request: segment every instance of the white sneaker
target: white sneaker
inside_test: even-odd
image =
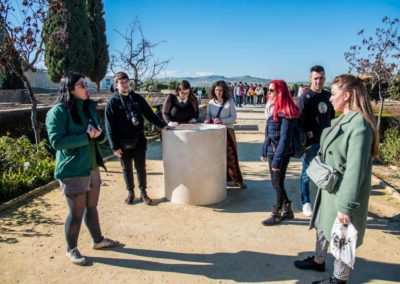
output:
[[[80,254],[79,250],[76,247],[66,252],[66,256],[70,259],[72,263],[79,265],[85,265],[87,261],[85,257]]]
[[[119,241],[108,239],[110,238],[104,238],[98,243],[92,242],[92,248],[96,250],[99,249],[109,248],[116,247],[120,245]]]
[[[303,204],[302,210],[304,215],[308,217],[311,217],[313,213],[313,212],[312,208],[311,203],[307,203]]]

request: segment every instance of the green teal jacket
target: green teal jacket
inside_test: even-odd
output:
[[[339,119],[342,118],[336,127],[329,133],[331,127],[324,129],[322,134],[320,143],[321,147],[325,153],[325,163],[337,169],[344,165],[346,166],[345,173],[338,183],[336,192],[331,194],[324,190],[318,189],[316,200],[314,206],[314,214],[311,219],[310,228],[316,227],[323,232],[326,239],[330,242],[332,228],[338,212],[346,213],[351,217],[351,221],[357,230],[358,234],[357,246],[362,244],[366,226],[368,210],[368,205],[371,187],[371,179],[372,161],[371,150],[373,138],[373,133],[371,128],[359,113],[350,111],[338,118],[332,120],[331,125],[334,126]],[[319,223],[315,225],[315,216],[320,209]]]
[[[101,152],[98,144],[106,142],[106,136],[104,132],[97,138],[93,140],[95,147],[95,153],[96,157],[91,157],[91,152],[89,148],[89,138],[86,132],[89,122],[96,127],[99,123],[96,109],[97,103],[93,101],[89,101],[89,111],[92,122],[83,111],[83,100],[76,100],[75,106],[83,123],[79,124],[75,123],[72,118],[70,113],[64,105],[59,103],[49,110],[46,117],[46,125],[48,133],[50,145],[56,150],[56,165],[54,177],[58,179],[86,176],[90,176],[91,164],[91,159],[95,158],[98,165],[104,167]]]

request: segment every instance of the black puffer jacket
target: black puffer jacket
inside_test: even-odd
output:
[[[285,119],[282,113],[279,117],[278,123],[274,121],[272,116],[269,117],[266,125],[265,134],[265,140],[262,147],[262,151],[261,155],[265,157],[273,157],[272,166],[274,168],[280,168],[281,162],[283,158],[293,153],[292,138],[293,134],[293,130],[297,122],[296,119]]]

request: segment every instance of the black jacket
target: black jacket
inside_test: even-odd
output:
[[[121,140],[138,139],[144,136],[144,118],[162,129],[166,124],[159,119],[154,113],[144,98],[139,94],[130,91],[128,96],[120,95],[118,91],[116,91],[107,104],[105,111],[105,124],[111,149],[115,151],[121,148]],[[130,113],[134,113],[140,123],[136,126],[132,124]],[[124,101],[124,106],[121,101],[121,97]]]
[[[198,105],[197,98],[194,96],[188,99],[187,103],[179,103],[176,95],[169,94],[165,101],[163,105],[163,110],[162,112],[163,118],[166,123],[173,122],[183,123],[187,123],[193,118],[197,120],[199,116],[199,109]]]
[[[296,126],[296,119],[285,119],[282,113],[279,117],[278,123],[273,120],[273,116],[270,116],[267,122],[265,130],[265,139],[264,143],[262,147],[262,151],[261,155],[265,157],[269,157],[273,158],[272,163],[272,168],[280,168],[283,158],[293,153],[292,139],[294,126]]]
[[[301,96],[297,100],[297,105],[301,111],[301,118],[302,126],[307,133],[312,132],[313,136],[312,138],[308,137],[307,142],[308,145],[313,144],[319,144],[321,136],[323,129],[330,126],[330,122],[335,116],[335,112],[333,106],[329,100],[331,95],[331,93],[325,90],[320,93],[316,93],[310,90]]]

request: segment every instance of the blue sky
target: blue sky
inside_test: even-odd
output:
[[[348,65],[343,55],[351,45],[361,43],[357,33],[364,28],[367,34],[373,33],[380,26],[383,16],[400,17],[400,0],[364,1],[352,0],[320,1],[297,1],[293,0],[271,1],[254,0],[250,1],[202,0],[195,1],[171,0],[136,1],[120,0],[104,0],[105,14],[110,55],[123,48],[124,43],[120,36],[116,33],[115,29],[125,32],[130,22],[139,17],[145,37],[152,42],[166,41],[154,49],[155,56],[160,59],[173,58],[166,69],[165,75],[174,76],[197,76],[214,74],[228,76],[248,75],[271,79],[283,79],[289,82],[308,80],[310,66],[320,64],[325,67],[328,82],[335,76],[348,71]]]

